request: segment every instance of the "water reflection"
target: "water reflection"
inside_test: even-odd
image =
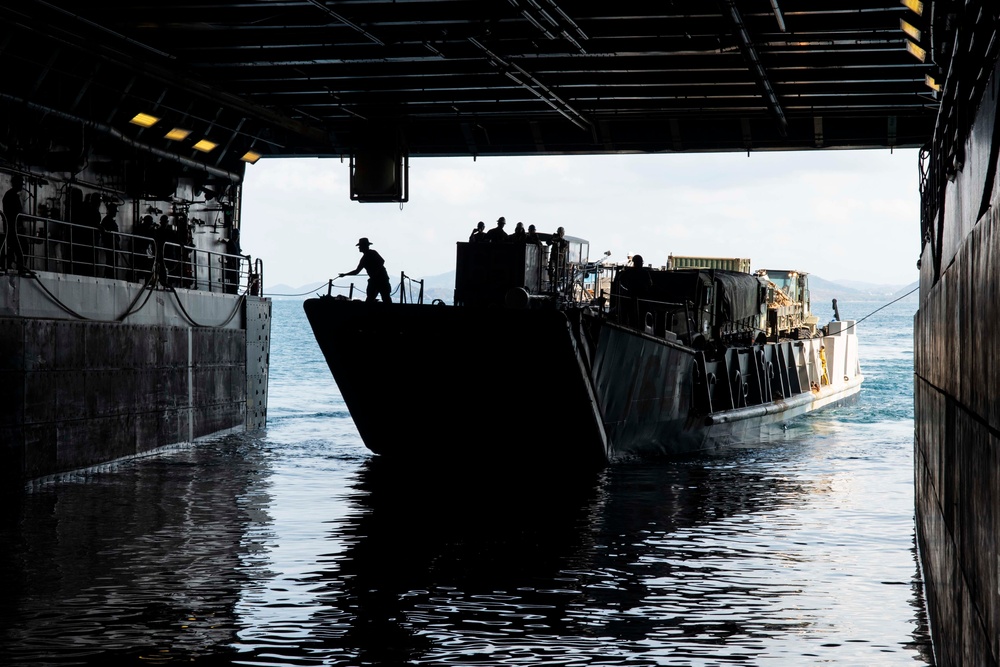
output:
[[[39,486],[30,493],[10,499],[0,532],[4,546],[0,560],[0,577],[4,582],[0,612],[0,664],[131,664],[131,660],[188,660],[218,653],[234,640],[236,629],[235,607],[241,590],[254,574],[243,565],[253,557],[252,546],[243,540],[250,525],[267,523],[266,467],[254,447],[236,441],[186,450],[161,459],[140,461],[70,481]]]
[[[569,572],[589,567],[594,552],[592,524],[603,496],[598,473],[558,476],[551,472],[463,475],[433,467],[402,466],[375,458],[367,460],[357,476],[351,500],[355,510],[332,524],[327,538],[333,548],[322,568],[308,574],[325,582],[316,600],[323,605],[310,620],[309,650],[348,662],[353,658],[364,664],[392,664],[420,660],[440,663],[450,658],[475,663],[477,655],[492,665],[501,660],[498,646],[512,643],[520,655],[526,655],[525,637],[558,626],[579,591],[571,590]]]
[[[231,439],[69,483],[50,485],[25,495],[0,528],[4,545],[0,573],[8,584],[0,594],[1,664],[147,664],[151,661],[205,664],[303,665],[500,664],[538,663],[571,665],[870,664],[931,663],[914,556],[899,545],[913,546],[908,471],[897,459],[901,447],[893,426],[863,442],[835,427],[810,430],[808,422],[782,444],[676,463],[634,463],[592,472],[524,467],[472,475],[432,466],[401,465],[334,449],[321,440]]]

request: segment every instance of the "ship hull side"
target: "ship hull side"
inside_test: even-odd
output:
[[[696,351],[678,345],[674,345],[609,324],[604,324],[601,328],[593,366],[594,383],[600,397],[602,412],[613,458],[656,455],[665,456],[683,455],[704,448],[707,432],[703,418],[690,418],[693,406],[693,377]]]
[[[994,666],[1000,664],[1000,404],[996,399],[997,379],[1000,375],[1000,203],[996,186],[984,193],[990,165],[997,166],[991,150],[999,108],[995,93],[986,92],[964,147],[965,166],[946,185],[942,218],[936,219],[931,241],[924,245],[920,262],[920,305],[914,320],[914,403],[915,415],[914,472],[916,533],[936,661],[941,666],[959,665]],[[995,62],[987,91],[995,91],[1000,75]],[[992,204],[981,218],[978,213],[984,200]],[[934,247],[940,248],[939,262],[935,262]]]
[[[598,325],[600,332],[592,371],[595,390],[599,397],[612,458],[659,456],[679,457],[714,449],[758,444],[784,432],[787,421],[818,409],[846,404],[856,400],[864,378],[860,373],[854,327],[842,335],[755,347],[730,355],[733,367],[723,375],[729,376],[738,368],[747,382],[763,381],[748,365],[749,358],[778,359],[780,346],[788,365],[785,369],[784,380],[774,379],[775,388],[782,387],[789,397],[728,409],[717,402],[728,393],[716,390],[714,408],[710,413],[705,408],[711,402],[698,399],[699,386],[697,381],[700,352],[607,323]],[[832,383],[811,391],[810,383],[820,384],[819,346],[825,344],[831,352],[831,359],[840,361]],[[793,394],[789,381],[790,375],[796,379],[795,386],[806,388]],[[769,384],[762,393],[774,395]]]
[[[153,291],[143,308],[122,322],[115,319],[142,288],[119,281],[93,281],[88,285],[64,276],[42,275],[35,279],[7,276],[2,279],[0,313],[0,380],[5,398],[0,414],[0,432],[3,487],[11,490],[26,482],[142,455],[209,436],[263,427],[266,416],[267,355],[270,327],[270,301],[249,296],[243,303],[237,297],[191,292]],[[71,317],[58,304],[75,306],[78,317]],[[250,339],[246,326],[249,312],[253,314]]]

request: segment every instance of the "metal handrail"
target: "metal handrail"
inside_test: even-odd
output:
[[[162,253],[168,281],[172,286],[204,291],[238,294],[252,291],[251,279],[252,274],[249,257],[199,249],[192,246],[185,246],[172,242],[164,242]]]
[[[157,259],[154,238],[144,235],[104,231],[93,227],[21,213],[17,222],[28,231],[18,235],[28,269],[68,274],[110,278],[145,284],[151,281]],[[260,259],[256,259],[256,268],[251,270],[251,257],[205,250],[172,242],[164,242],[162,250],[162,259],[168,282],[171,286],[203,291],[236,294],[252,292],[252,279],[256,274],[258,283],[262,279],[263,265]],[[6,250],[7,237],[1,249]]]
[[[422,304],[424,295],[424,279],[417,280],[406,275],[405,272],[401,272],[400,286],[399,293],[400,303],[411,303]],[[416,300],[413,300],[413,283],[419,284],[419,288]]]

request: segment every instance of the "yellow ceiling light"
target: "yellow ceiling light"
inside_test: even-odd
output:
[[[253,150],[249,150],[243,155],[241,159],[246,162],[251,164],[255,164],[261,157],[261,155]]]
[[[193,148],[202,152],[209,152],[216,148],[218,144],[213,142],[206,139],[202,139],[193,145]]]
[[[921,37],[921,31],[917,28],[901,18],[900,22],[900,26],[903,32],[916,41],[920,41]]]
[[[935,91],[940,91],[940,86],[933,77],[929,75],[925,75],[925,84],[930,88]]]
[[[181,141],[185,139],[189,136],[191,132],[187,130],[180,128],[174,128],[165,135],[165,138],[175,141]]]
[[[906,46],[907,50],[915,57],[922,62],[924,62],[926,58],[926,52],[923,48],[911,41],[907,40]]]
[[[144,127],[151,127],[159,122],[160,118],[145,113],[139,112],[129,121],[132,123]]]
[[[923,12],[923,2],[920,0],[901,0],[901,4],[914,12],[918,15],[922,16]]]

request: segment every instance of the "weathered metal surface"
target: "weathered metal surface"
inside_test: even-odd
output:
[[[110,321],[120,304],[116,299],[91,304],[94,320],[69,319],[68,313],[19,297],[39,290],[26,278],[3,278],[9,289],[0,299],[8,316],[0,317],[0,373],[5,399],[0,410],[0,460],[5,484],[102,463],[232,429],[242,430],[251,422],[259,429],[266,417],[266,379],[270,302],[254,297],[255,329],[252,344],[242,326],[245,318],[239,297],[211,295],[206,299],[180,291],[177,297],[188,313],[221,323],[239,306],[241,313],[223,328],[183,326],[180,310],[167,313],[173,293],[154,292],[163,303],[153,310],[170,323],[150,324],[150,314],[128,323]],[[129,294],[134,286],[118,284],[107,290],[107,295]],[[255,417],[248,420],[249,384],[254,384]],[[28,307],[49,317],[19,317],[19,310]],[[44,276],[48,284],[63,282],[58,277]],[[253,357],[253,377],[247,373],[249,357]]]
[[[705,434],[702,429],[689,430],[686,420],[694,399],[693,378],[695,367],[695,354],[693,350],[635,334],[619,327],[605,326],[601,330],[599,343],[595,352],[592,374],[596,392],[599,396],[606,431],[613,456],[625,456],[656,452],[677,454],[701,448]]]
[[[249,432],[265,428],[267,411],[268,379],[271,321],[271,300],[248,296],[245,303],[246,338],[245,353],[245,381],[246,427]]]
[[[938,212],[925,239],[920,266],[920,308],[914,320],[915,486],[917,534],[936,658],[939,665],[997,666],[1000,662],[1000,403],[996,399],[1000,366],[1000,197],[988,174],[998,152],[993,131],[998,109],[995,92],[1000,76],[996,60],[984,70],[992,73],[984,96],[974,107],[973,122],[955,134],[961,145],[955,155],[932,155],[932,163],[955,166],[941,198],[933,188],[924,191],[924,208]],[[956,71],[958,77],[978,78],[981,64]],[[980,217],[984,191],[992,206]]]
[[[738,272],[749,273],[751,268],[751,259],[745,258],[709,257],[670,255],[666,266],[670,269],[695,268],[718,269]]]

